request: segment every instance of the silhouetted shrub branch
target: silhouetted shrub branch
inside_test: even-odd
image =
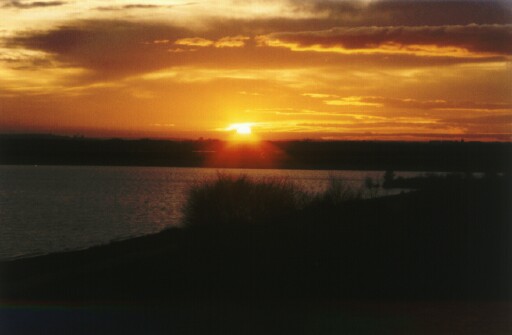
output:
[[[190,225],[248,223],[260,222],[289,215],[303,208],[310,200],[310,195],[288,180],[275,178],[256,181],[244,175],[240,176],[234,176],[219,174],[216,180],[204,182],[193,187],[190,191],[188,199],[184,209],[184,223]]]
[[[203,182],[191,188],[187,202],[184,208],[184,224],[189,225],[242,224],[261,222],[279,219],[288,218],[292,215],[300,215],[300,211],[310,206],[335,206],[346,201],[361,199],[363,195],[361,191],[356,191],[351,188],[340,179],[331,178],[326,190],[318,194],[310,194],[286,178],[273,178],[258,180],[252,179],[245,175],[239,176],[234,176],[219,174],[215,180]]]
[[[331,177],[329,180],[329,184],[327,188],[324,192],[317,195],[315,201],[320,204],[330,206],[335,206],[347,201],[358,200],[363,198],[363,192],[360,190],[355,190],[346,184],[342,179],[338,178]]]

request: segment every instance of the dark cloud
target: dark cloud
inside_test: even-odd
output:
[[[255,20],[251,22],[252,26],[241,25],[239,20],[220,20],[207,23],[209,29],[200,31],[159,22],[155,23],[114,20],[89,20],[69,23],[46,31],[26,31],[4,41],[3,47],[37,50],[51,54],[51,59],[61,63],[90,70],[95,79],[119,78],[175,66],[197,65],[202,67],[223,68],[277,68],[338,67],[345,69],[368,67],[385,67],[392,68],[426,66],[504,60],[500,55],[476,58],[447,56],[421,57],[414,55],[351,55],[311,52],[294,52],[285,48],[258,46],[255,38],[264,28],[267,21]],[[304,44],[319,43],[334,45],[344,42],[348,47],[358,47],[390,41],[405,43],[433,43],[471,48],[475,50],[506,54],[511,53],[510,26],[487,25],[483,26],[472,25],[468,26],[438,27],[386,27],[338,28],[316,32],[276,33],[265,36]],[[197,37],[217,41],[229,36],[249,36],[242,48],[186,48],[173,44],[179,39]],[[292,26],[289,19],[280,24]],[[179,47],[180,52],[171,52]]]
[[[310,0],[292,0],[298,11],[304,11],[324,16],[329,19],[338,21],[336,26],[373,25],[404,25],[408,26],[425,25],[451,25],[484,24],[501,24],[512,23],[512,7],[509,1],[501,0],[489,0],[485,1],[465,0],[437,1],[420,0],[416,1],[397,0],[373,1],[368,3],[360,1]]]
[[[25,48],[50,53],[55,60],[73,66],[85,68],[104,78],[122,77],[156,70],[173,66],[198,65],[205,67],[228,67],[251,66],[256,67],[263,65],[276,66],[286,64],[300,64],[299,56],[294,56],[291,61],[283,56],[292,53],[286,50],[270,51],[266,48],[257,48],[253,41],[247,41],[248,47],[230,48],[186,48],[174,44],[176,40],[201,36],[207,39],[220,40],[231,35],[224,35],[226,31],[195,32],[185,28],[162,23],[138,23],[127,21],[103,21],[97,20],[70,23],[48,31],[38,31],[26,32],[5,41],[3,46],[11,48]],[[181,52],[174,52],[178,47],[182,48]],[[279,64],[271,65],[275,60],[279,60]]]
[[[486,1],[470,0],[428,1],[424,0],[412,1],[407,0],[375,1],[370,2],[354,0],[323,1],[319,0],[288,0],[292,12],[296,13],[298,18],[286,18],[280,17],[241,19],[210,17],[206,17],[201,21],[219,31],[224,31],[227,35],[250,34],[261,35],[276,32],[293,32],[326,30],[336,27],[400,26],[433,26],[464,25],[475,24],[479,25],[500,24],[512,24],[512,2],[491,0]],[[265,0],[256,0],[259,3]]]
[[[121,6],[102,6],[94,8],[97,10],[104,11],[117,11],[133,9],[148,9],[169,8],[173,8],[179,6],[187,6],[197,4],[193,2],[183,4],[175,5],[165,5],[143,4],[129,4]]]
[[[65,4],[68,2],[62,1],[36,1],[32,2],[18,1],[9,1],[8,4],[4,5],[4,7],[12,7],[22,9],[29,9],[34,8],[49,7],[60,6]]]
[[[96,7],[95,9],[102,11],[113,11],[129,9],[149,9],[162,8],[166,6],[155,5],[141,4],[130,4],[132,5],[116,6],[104,6]]]
[[[345,49],[373,49],[392,44],[401,48],[418,45],[444,47],[454,47],[463,48],[473,52],[483,52],[508,55],[512,53],[512,25],[480,25],[473,24],[464,26],[457,25],[453,26],[427,26],[409,27],[405,26],[371,27],[342,27],[321,31],[291,32],[274,33],[264,37],[264,40],[279,44],[293,43],[301,47],[321,46],[325,48],[334,47],[341,47]]]
[[[55,59],[68,65],[77,66],[96,71],[98,75],[105,77],[116,77],[158,69],[169,64],[170,55],[159,45],[155,45],[151,41],[164,39],[173,40],[191,35],[189,30],[169,25],[137,23],[122,21],[85,21],[63,26],[49,31],[37,31],[23,34],[9,40],[5,44],[11,47],[20,47],[42,51],[52,54]]]
[[[165,8],[169,8],[173,6],[152,5],[150,4],[129,4],[131,5],[117,6],[102,6],[94,8],[97,10],[104,11],[119,11],[129,9],[152,9]]]

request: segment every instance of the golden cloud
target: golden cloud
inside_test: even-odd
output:
[[[224,37],[215,42],[214,46],[218,48],[223,48],[228,47],[232,48],[233,47],[241,47],[245,46],[245,41],[250,39],[250,38],[246,36],[239,35],[237,36],[232,36]]]
[[[422,56],[441,56],[468,57],[497,55],[504,56],[512,55],[512,24],[498,25],[481,25],[472,24],[464,26],[425,26],[347,27],[343,27],[320,31],[290,32],[274,33],[257,37],[259,44],[274,47],[283,47],[295,51],[305,51],[353,54],[375,53],[394,54],[404,54]]]
[[[184,38],[176,40],[174,43],[178,45],[188,46],[197,47],[206,47],[210,46],[214,44],[214,41],[199,37],[195,37],[191,38]]]

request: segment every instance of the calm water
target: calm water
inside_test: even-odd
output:
[[[233,174],[246,174],[255,178],[285,177],[309,191],[320,192],[328,185],[329,177],[343,178],[349,184],[356,188],[362,187],[365,178],[370,177],[376,180],[383,176],[384,171],[266,170],[218,169],[192,168],[114,167],[38,166],[0,166],[0,259],[7,259],[67,250],[81,249],[118,240],[157,232],[174,225],[179,225],[182,216],[181,209],[186,200],[188,188],[195,183],[208,179],[215,178],[218,172]],[[410,175],[416,173],[402,173],[398,175]]]

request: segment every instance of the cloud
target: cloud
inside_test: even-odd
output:
[[[64,66],[84,68],[91,71],[91,75],[97,79],[120,78],[137,74],[152,72],[170,67],[200,64],[204,67],[224,67],[231,68],[266,65],[274,68],[288,63],[290,59],[282,56],[282,51],[275,52],[264,48],[256,49],[254,45],[247,46],[250,37],[242,35],[220,35],[224,31],[211,30],[198,32],[187,28],[159,22],[154,23],[117,20],[86,20],[68,23],[45,31],[37,30],[21,32],[2,41],[4,48],[14,50],[28,50],[42,52],[47,55],[48,59]],[[274,61],[281,62],[274,65]]]
[[[274,117],[278,116],[289,117],[306,117],[313,116],[311,117],[326,116],[335,117],[346,116],[350,116],[350,115],[338,113],[330,112],[322,112],[314,110],[305,109],[285,108],[262,108],[258,109],[249,109],[244,112],[251,114],[260,114],[264,115],[266,114],[271,115]]]
[[[100,6],[95,8],[96,10],[103,11],[119,11],[129,9],[152,9],[161,8],[165,6],[156,5],[140,4],[131,4],[133,5],[115,6]]]
[[[223,37],[215,41],[199,37],[187,38],[180,39],[174,42],[177,45],[191,47],[208,47],[213,46],[217,48],[230,48],[241,47],[245,46],[246,41],[250,39],[250,37],[239,35],[237,36],[229,36]]]
[[[275,47],[283,47],[298,51],[319,51],[341,53],[364,52],[430,55],[447,55],[464,56],[470,54],[501,55],[512,55],[512,25],[481,25],[471,24],[464,26],[428,26],[410,27],[406,26],[368,27],[340,27],[327,30],[298,32],[284,32],[265,35],[259,37],[260,43]]]
[[[91,20],[73,21],[45,30],[24,30],[3,39],[3,48],[14,50],[30,50],[44,53],[50,62],[64,66],[83,69],[89,72],[89,80],[108,80],[152,72],[168,68],[199,65],[204,68],[255,69],[271,69],[324,68],[331,67],[341,71],[364,68],[369,69],[426,67],[475,62],[503,61],[511,53],[512,45],[510,41],[511,25],[484,25],[425,27],[375,27],[341,28],[304,32],[272,32],[256,39],[259,33],[276,27],[264,25],[270,21],[261,20],[245,21],[231,19],[207,21],[202,28],[176,25],[159,21],[107,20]],[[279,21],[279,27],[294,27],[303,20],[287,20]],[[309,51],[297,52],[288,47],[274,47],[281,44],[309,48]],[[465,53],[451,54],[452,50],[467,48],[473,49]],[[488,51],[488,57],[474,57],[472,53]],[[377,49],[388,47],[386,55],[372,53]],[[318,45],[330,52],[321,53],[314,50]],[[349,51],[345,53],[329,51],[336,48]],[[350,53],[365,49],[367,54]],[[420,57],[416,57],[422,53],[427,53]]]
[[[214,41],[199,37],[195,37],[191,38],[185,38],[179,39],[175,41],[175,44],[179,45],[197,47],[205,47],[210,46],[214,44]]]
[[[250,34],[230,35],[223,25],[212,27],[205,31],[194,31],[187,28],[159,22],[152,23],[115,20],[91,20],[72,22],[44,31],[37,30],[21,32],[3,40],[4,47],[9,49],[30,50],[44,52],[51,60],[66,66],[83,68],[91,71],[91,75],[102,80],[110,78],[120,78],[132,75],[151,72],[166,68],[199,64],[203,67],[228,68],[307,68],[331,66],[346,68],[366,66],[401,67],[441,65],[468,62],[495,60],[495,57],[474,59],[461,57],[438,57],[417,59],[410,55],[397,55],[388,58],[372,55],[365,55],[309,52],[305,53],[294,52],[286,48],[278,48],[267,46],[256,46]],[[170,47],[172,41],[178,42],[174,47]]]
[[[16,1],[12,0],[14,1],[8,1],[8,3],[2,7],[11,7],[21,9],[28,9],[37,8],[52,7],[64,5],[68,2],[64,1],[36,1],[32,2],[20,1]]]
[[[114,20],[93,20],[73,22],[44,31],[39,30],[25,31],[3,40],[4,48],[15,50],[29,50],[43,52],[51,60],[65,66],[82,68],[90,71],[93,79],[102,80],[125,77],[138,74],[152,72],[171,67],[201,64],[202,67],[227,68],[265,67],[270,68],[295,67],[303,65],[302,55],[295,55],[287,50],[276,50],[272,48],[256,48],[252,43],[248,43],[250,37],[241,35],[220,35],[225,31],[221,28],[200,32],[160,22],[155,23]],[[310,57],[307,62],[325,63],[324,58]],[[171,48],[171,43],[176,44]]]
[[[118,11],[136,9],[141,9],[146,10],[153,9],[170,8],[175,7],[174,5],[170,5],[166,6],[162,5],[146,4],[127,4],[129,5],[119,6],[103,6],[95,7],[96,10],[103,11]]]
[[[0,49],[0,63],[9,64],[10,68],[18,70],[23,69],[37,69],[41,67],[49,68],[53,66],[52,62],[47,58],[47,55],[41,52],[34,51],[14,50],[4,49]]]
[[[156,41],[175,40],[191,34],[188,29],[164,24],[141,23],[113,20],[103,21],[82,21],[67,25],[63,25],[48,31],[36,31],[21,33],[16,36],[5,41],[6,47],[13,49],[25,49],[41,51],[51,55],[53,59],[65,65],[73,67],[81,67],[93,71],[96,75],[106,77],[121,77],[136,73],[153,71],[166,67],[172,63],[164,43],[152,43]]]
[[[363,98],[363,97],[352,96],[350,97],[346,97],[334,99],[324,100],[324,103],[328,105],[336,106],[369,107],[379,107],[383,105],[379,102],[368,101],[368,100]]]
[[[499,132],[503,134],[507,134],[510,136],[512,133],[512,112],[505,114],[496,114],[480,116],[472,116],[453,118],[455,117],[449,117],[439,121],[441,123],[450,126],[456,126],[462,128],[466,133],[485,132]]]
[[[401,99],[380,97],[362,97],[360,100],[365,103],[374,104],[378,104],[389,107],[428,110],[465,110],[478,111],[482,110],[486,111],[491,110],[512,110],[512,103],[495,103],[487,102],[465,101],[448,101],[440,99],[436,100]]]
[[[224,37],[215,42],[215,47],[220,48],[226,48],[241,47],[245,46],[245,41],[250,39],[250,38],[246,36],[239,35],[237,36],[232,36]]]
[[[477,125],[488,124],[500,124],[509,127],[512,125],[512,112],[508,114],[503,114],[489,115],[473,117],[455,118],[448,118],[444,120],[444,122],[462,124],[460,123]],[[512,127],[508,130],[512,132]]]
[[[379,107],[398,108],[412,110],[457,110],[482,111],[503,110],[512,110],[512,103],[504,102],[488,102],[466,101],[448,101],[443,99],[431,100],[422,100],[407,98],[402,99],[378,96],[355,96],[341,97],[333,95],[314,93],[307,93],[301,95],[316,99],[322,99],[326,105],[334,106],[367,107]]]
[[[512,134],[508,133],[481,133],[479,132],[473,133],[455,132],[457,133],[443,132],[425,132],[421,133],[415,132],[392,132],[386,133],[367,131],[365,132],[342,132],[344,133],[335,132],[322,136],[322,139],[327,140],[383,140],[418,141],[444,141],[448,140],[453,141],[458,141],[462,139],[473,141],[512,141]]]
[[[144,4],[139,4],[137,3],[124,5],[122,6],[103,6],[95,7],[96,10],[103,11],[118,11],[136,9],[141,9],[145,10],[166,8],[172,8],[180,6],[187,6],[197,4],[194,2],[189,2],[189,3],[170,5],[166,5]]]
[[[302,95],[307,97],[316,98],[321,98],[319,99],[328,98],[338,97],[335,95],[320,93],[303,93]]]
[[[403,25],[407,26],[424,25],[465,25],[473,23],[478,24],[501,24],[512,23],[512,7],[509,1],[503,0],[491,0],[481,1],[467,0],[445,1],[419,0],[412,1],[408,0],[353,1],[319,0],[292,0],[296,11],[309,13],[321,17],[325,20],[337,21],[336,26],[385,25]]]

